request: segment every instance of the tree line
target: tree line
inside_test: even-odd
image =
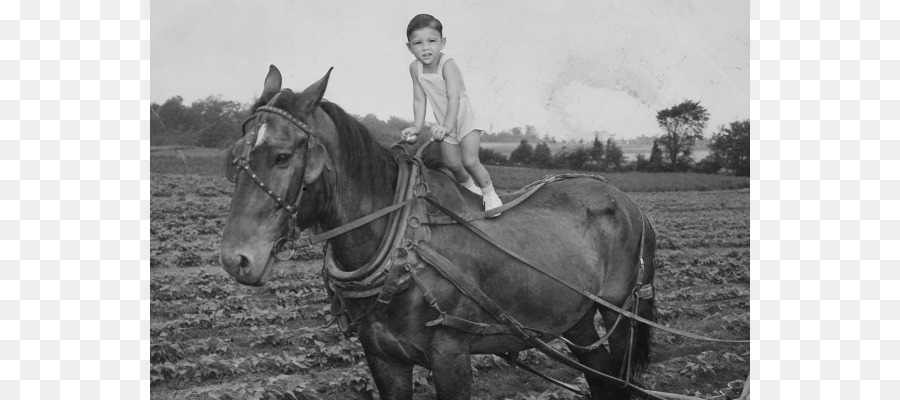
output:
[[[621,146],[610,137],[604,144],[596,134],[591,145],[562,149],[553,154],[548,144],[558,143],[555,138],[546,134],[541,139],[535,126],[516,127],[499,132],[485,134],[481,139],[486,142],[520,142],[519,146],[507,157],[493,150],[481,148],[482,163],[496,165],[519,165],[546,168],[559,168],[590,171],[618,171],[730,173],[740,176],[750,176],[750,120],[738,120],[718,128],[706,142],[711,154],[696,163],[692,155],[694,146],[703,139],[709,116],[707,109],[695,101],[685,100],[681,103],[659,111],[656,118],[663,134],[655,137],[643,135],[638,138],[643,143],[652,139],[650,155],[638,154],[633,161],[625,160]],[[224,148],[241,136],[242,123],[249,115],[249,105],[227,100],[212,96],[185,105],[181,96],[175,96],[160,104],[152,102],[150,120],[151,146],[174,145]],[[389,144],[399,140],[398,132],[411,125],[410,121],[393,116],[384,122],[372,113],[361,117],[355,116],[380,143]]]
[[[250,106],[233,101],[222,100],[219,96],[212,96],[194,101],[187,106],[181,96],[173,96],[161,104],[151,103],[150,127],[151,133],[151,146],[175,145],[224,148],[234,142],[241,133],[242,123],[249,115]],[[387,121],[383,121],[373,114],[362,116],[353,115],[366,126],[376,139],[383,144],[391,144],[399,139],[399,131],[412,125],[411,121],[392,116]],[[528,125],[483,135],[483,141],[494,142],[517,142],[523,139],[534,141],[540,140],[535,126]],[[543,140],[553,143],[557,142],[556,138],[545,135]]]
[[[697,142],[704,139],[703,133],[709,118],[707,110],[696,101],[686,100],[681,103],[659,111],[656,118],[664,133],[652,139],[652,146],[649,156],[641,153],[632,161],[624,160],[622,148],[610,137],[605,144],[595,135],[592,145],[568,150],[564,148],[552,155],[547,141],[540,141],[533,147],[527,139],[521,139],[519,145],[508,158],[491,149],[481,149],[481,159],[483,163],[498,165],[518,165],[545,168],[560,168],[591,171],[697,172],[706,173],[728,172],[738,176],[750,176],[750,123],[748,119],[735,121],[721,127],[706,141],[711,154],[696,163],[693,157],[693,149]]]

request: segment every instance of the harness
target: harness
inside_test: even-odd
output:
[[[637,315],[639,302],[654,299],[652,283],[643,284],[644,270],[643,249],[646,224],[650,223],[642,213],[640,247],[638,258],[639,268],[632,294],[622,305],[616,305],[560,278],[479,229],[470,222],[485,217],[487,212],[459,215],[447,208],[431,193],[424,176],[425,167],[420,155],[430,143],[426,143],[412,156],[396,155],[399,170],[397,187],[393,204],[366,216],[312,237],[299,239],[285,237],[276,242],[291,251],[333,238],[389,214],[388,230],[374,256],[362,267],[349,272],[342,268],[330,245],[326,246],[323,271],[327,291],[332,302],[331,311],[343,333],[352,330],[370,315],[386,307],[396,294],[416,285],[431,308],[438,312],[438,318],[425,324],[430,327],[443,326],[479,335],[514,335],[554,359],[581,372],[615,383],[646,398],[665,399],[630,382],[631,359],[635,326],[639,322],[676,334],[696,339],[721,342],[744,343],[750,341],[711,338],[667,327]],[[507,313],[467,275],[429,245],[431,235],[429,225],[458,224],[518,261],[602,306],[617,312],[618,316],[611,329],[591,346],[579,346],[558,335],[526,327]],[[618,377],[608,375],[573,360],[549,346],[542,338],[559,338],[578,351],[591,351],[602,345],[620,324],[622,317],[630,318],[627,358]],[[441,309],[438,299],[419,275],[429,266],[487,312],[498,324],[470,321],[447,313]],[[303,182],[292,205],[268,189],[249,166],[249,155],[251,150],[248,146],[241,155],[233,160],[232,164],[248,173],[256,184],[268,193],[278,205],[290,213],[289,236],[293,234],[296,215],[305,186]],[[588,178],[607,181],[599,176],[578,174],[548,176],[523,188],[521,196],[490,213],[503,212],[520,204],[547,184],[565,179]],[[257,108],[256,112],[271,113],[282,116],[310,137],[305,150],[308,156],[310,143],[314,138],[312,129],[283,110],[267,106]],[[360,315],[351,316],[345,300],[377,297],[374,305]],[[510,355],[508,360],[526,369],[536,373]],[[577,389],[558,381],[550,381],[563,387],[580,393]],[[429,215],[425,205],[433,206],[439,212]],[[262,115],[254,114],[247,122]],[[306,163],[300,172],[305,173]]]

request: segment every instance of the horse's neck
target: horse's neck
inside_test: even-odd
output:
[[[397,165],[392,161],[387,164],[392,167],[379,172],[385,174],[393,189],[386,193],[370,193],[358,185],[343,185],[331,188],[331,207],[323,221],[323,228],[328,229],[333,229],[373,213],[392,204],[398,174]],[[330,242],[335,255],[342,266],[348,270],[354,270],[363,266],[376,254],[388,227],[386,216],[334,238]],[[353,180],[345,179],[344,184]]]

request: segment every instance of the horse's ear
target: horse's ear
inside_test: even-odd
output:
[[[269,98],[273,95],[281,90],[282,82],[282,77],[279,70],[273,65],[270,65],[269,71],[265,79],[263,92],[260,98]]]
[[[321,101],[326,90],[327,84],[333,67],[332,66],[322,78],[305,89],[298,97],[295,104],[296,109],[300,115],[308,115],[312,113]]]
[[[322,144],[311,141],[309,151],[309,158],[307,161],[306,169],[304,177],[304,183],[308,185],[316,181],[319,177],[324,169],[330,170],[333,168],[331,160],[325,148]]]

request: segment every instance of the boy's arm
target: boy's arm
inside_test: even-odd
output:
[[[456,130],[457,126],[457,117],[459,109],[461,86],[462,88],[462,79],[461,72],[453,59],[445,62],[442,73],[447,85],[448,103],[447,110],[443,125],[451,132]]]
[[[413,98],[414,120],[414,127],[420,132],[424,125],[425,113],[427,101],[426,95],[417,78],[418,73],[417,68],[417,61],[413,61],[410,65],[409,69],[413,84]]]

